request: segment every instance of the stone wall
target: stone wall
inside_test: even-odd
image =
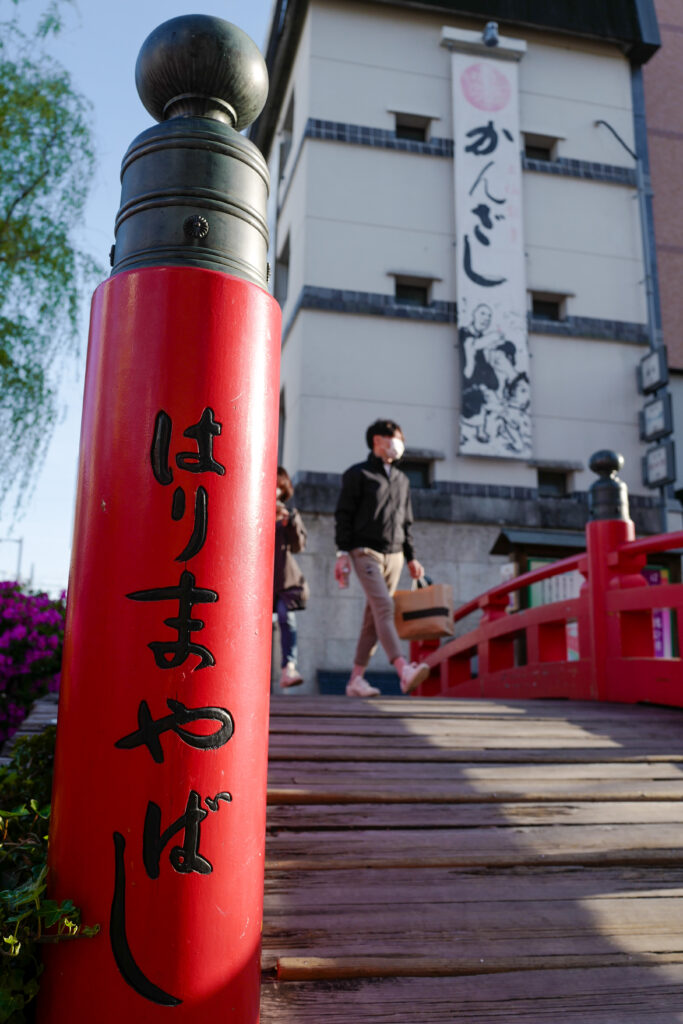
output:
[[[303,512],[308,538],[306,551],[296,557],[310,585],[311,595],[307,610],[297,613],[299,640],[299,667],[306,683],[291,693],[315,693],[317,670],[350,671],[364,607],[364,597],[358,580],[353,573],[348,590],[340,590],[333,576],[335,556],[333,515]],[[453,584],[456,605],[463,603],[501,581],[500,566],[509,560],[506,556],[492,556],[488,553],[499,533],[498,526],[420,521],[414,528],[417,555],[434,581]],[[381,672],[391,668],[380,647],[372,660],[371,668]],[[405,566],[399,586],[410,588],[410,578]],[[276,643],[274,677],[279,675],[279,643]]]

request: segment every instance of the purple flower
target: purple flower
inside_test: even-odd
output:
[[[25,717],[33,701],[47,692],[57,692],[60,681],[59,665],[63,638],[65,610],[64,596],[57,602],[44,593],[33,594],[24,593],[15,581],[1,581],[0,589],[0,746],[16,729],[16,725]]]

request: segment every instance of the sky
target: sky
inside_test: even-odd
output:
[[[113,226],[120,199],[120,163],[132,139],[154,123],[140,102],[134,83],[135,62],[141,45],[152,30],[170,18],[193,13],[214,15],[239,25],[264,51],[273,0],[73,0],[72,7],[65,7],[65,27],[59,36],[48,43],[47,50],[70,72],[75,89],[92,103],[96,166],[78,244],[108,268],[108,253],[114,240]],[[30,587],[56,593],[66,587],[70,564],[80,425],[90,301],[87,297],[81,316],[81,358],[66,369],[60,393],[61,415],[27,509],[20,520],[13,522],[10,507],[0,517],[0,579],[16,578],[17,570]],[[26,24],[34,24],[48,0],[23,0],[21,8]],[[0,0],[0,20],[9,17],[9,0]]]

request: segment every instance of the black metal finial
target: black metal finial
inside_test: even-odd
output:
[[[256,119],[265,104],[268,88],[266,65],[258,48],[248,35],[236,26],[220,18],[195,14],[170,19],[153,30],[142,45],[136,65],[135,77],[137,89],[144,106],[157,121],[187,115],[213,118],[228,124],[239,131]]]
[[[629,520],[628,491],[625,483],[619,479],[618,474],[625,462],[622,455],[611,450],[599,450],[592,455],[589,462],[589,469],[600,477],[589,488],[589,515],[592,520],[607,520],[612,519]]]

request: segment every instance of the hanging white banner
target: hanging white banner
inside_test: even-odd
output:
[[[516,51],[484,47],[476,34],[444,30],[444,42],[451,48],[454,127],[454,154],[458,332],[460,357],[461,400],[459,454],[527,459],[532,455],[529,360],[522,210],[517,60],[523,55],[524,45],[515,39]],[[478,44],[459,53],[455,36],[478,38]]]

